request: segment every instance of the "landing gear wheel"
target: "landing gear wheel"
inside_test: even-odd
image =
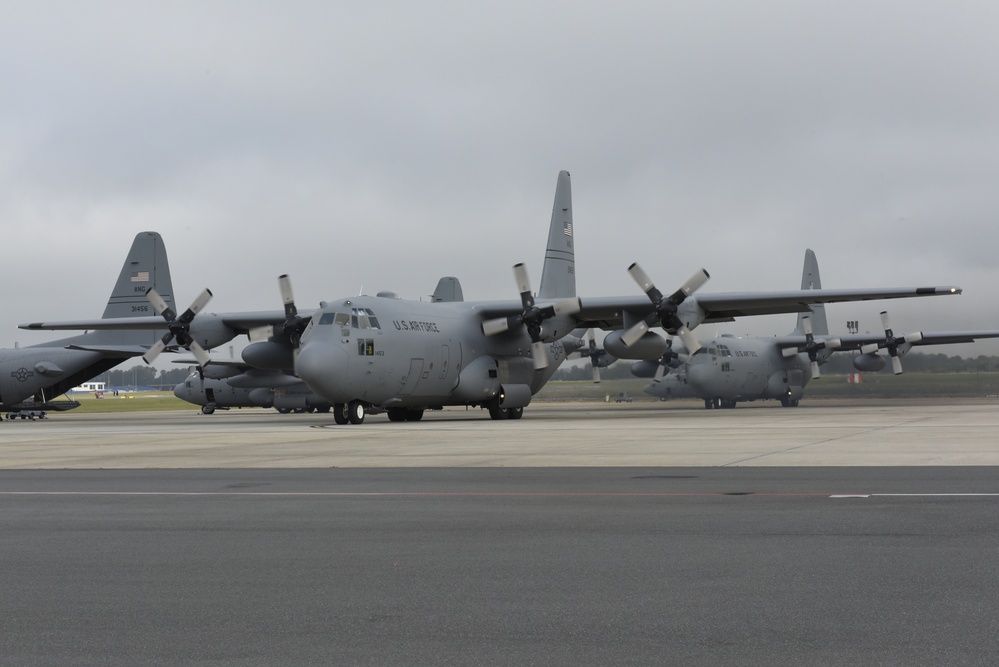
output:
[[[521,419],[523,415],[523,407],[519,407],[517,408],[511,408],[507,410],[507,414],[508,418],[514,420]]]
[[[407,410],[398,408],[391,408],[387,410],[387,414],[389,421],[394,422],[399,422],[406,421],[407,417]]]
[[[424,415],[424,411],[420,409],[410,409],[405,411],[405,420],[413,422],[421,421]]]
[[[509,412],[499,406],[499,401],[494,399],[493,401],[490,401],[487,407],[492,420],[506,420],[509,416]]]
[[[785,398],[780,400],[783,407],[796,407],[799,405],[799,401],[793,399]]]
[[[277,411],[281,414],[288,414],[292,411],[291,410],[290,408],[276,408]]]
[[[206,415],[210,415],[214,413],[215,411],[215,406],[213,405],[206,405],[201,408],[201,412]]]
[[[348,418],[350,423],[357,425],[362,424],[365,418],[364,405],[361,401],[357,400],[349,402],[348,409]]]
[[[349,423],[349,419],[346,405],[342,403],[333,404],[333,414],[335,423],[339,425],[344,425]]]

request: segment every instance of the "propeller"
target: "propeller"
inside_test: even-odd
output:
[[[165,350],[172,340],[176,339],[177,343],[191,351],[198,360],[199,366],[203,366],[210,360],[210,356],[198,342],[190,336],[190,324],[194,318],[205,306],[212,297],[211,291],[207,289],[203,290],[186,311],[179,316],[168,305],[165,301],[152,287],[146,293],[146,298],[154,308],[155,312],[163,317],[167,323],[168,332],[143,355],[143,359],[147,364],[151,363]]]
[[[654,326],[660,325],[668,332],[680,337],[689,354],[693,354],[701,347],[697,338],[677,315],[678,309],[685,299],[702,286],[710,277],[707,271],[702,268],[669,297],[665,297],[656,287],[651,279],[637,263],[633,263],[628,269],[629,273],[648,296],[653,304],[653,310],[641,321],[626,331],[621,338],[621,342],[627,347],[631,347]]]
[[[561,300],[544,307],[537,307],[531,291],[527,271],[523,263],[517,263],[513,268],[515,278],[520,294],[523,310],[519,314],[484,321],[481,326],[486,337],[500,334],[520,326],[526,327],[532,342],[531,352],[535,370],[548,367],[548,358],[543,336],[542,325],[545,320],[556,316],[576,314],[581,308],[579,299],[575,297]]]
[[[903,370],[898,349],[903,345],[916,343],[922,340],[923,336],[921,332],[917,332],[895,337],[887,311],[882,311],[880,314],[885,333],[884,341],[868,344],[861,347],[861,353],[870,354],[880,349],[887,349],[890,357],[894,374],[902,374]]]
[[[293,292],[289,276],[285,273],[278,277],[279,286],[284,306],[285,320],[277,330],[274,325],[269,325],[252,329],[247,334],[251,342],[258,342],[270,339],[278,332],[283,333],[288,339],[294,349],[299,347],[301,335],[309,323],[309,319],[299,316],[294,300]]]
[[[686,362],[689,357],[685,354],[680,354],[673,350],[673,337],[667,340],[667,351],[660,357],[654,379],[659,380],[667,373],[667,369],[672,368],[676,368],[681,364]]]
[[[579,351],[579,355],[584,358],[589,358],[591,363],[593,383],[601,383],[600,371],[600,367],[609,365],[613,361],[604,362],[603,360],[610,356],[605,350],[597,346],[595,339],[595,333],[593,329],[588,329],[587,334],[588,341],[587,347]]]
[[[834,349],[841,346],[841,340],[837,338],[820,340],[816,340],[813,333],[812,323],[810,317],[802,317],[802,328],[805,335],[805,343],[802,345],[782,349],[782,356],[789,358],[794,356],[799,353],[807,353],[811,366],[811,376],[813,379],[821,377],[818,360],[818,352],[824,349]]]

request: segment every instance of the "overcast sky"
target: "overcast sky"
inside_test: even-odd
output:
[[[635,294],[626,266],[638,260],[664,291],[671,291],[702,265],[713,275],[703,292],[798,288],[804,249],[817,251],[824,287],[961,286],[964,296],[829,307],[830,324],[842,333],[849,318],[879,330],[878,311],[889,308],[896,331],[999,328],[999,4],[964,1],[531,2],[47,2],[0,3],[0,217],[3,233],[1,347],[42,343],[60,333],[20,331],[22,321],[99,317],[135,233],[154,229],[164,236],[180,307],[209,286],[214,312],[281,308],[276,276],[289,272],[302,309],[327,299],[391,289],[408,298],[426,297],[443,274],[459,276],[467,300],[517,298],[511,265],[525,261],[535,284],[540,276],[557,172],[572,173],[578,290],[582,296]],[[698,330],[781,335],[793,328],[793,315],[751,319]],[[999,343],[938,349],[949,354],[999,354]]]

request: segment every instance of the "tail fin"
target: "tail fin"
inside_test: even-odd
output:
[[[573,225],[570,178],[569,172],[564,170],[559,173],[553,208],[540,288],[537,295],[539,299],[576,297],[573,239]]]
[[[165,246],[159,232],[141,232],[136,235],[105,309],[102,318],[114,318],[156,315],[145,296],[148,289],[155,289],[171,308],[175,310],[172,284]],[[142,344],[151,342],[163,334],[151,331],[104,330],[91,332],[88,336],[92,343],[109,344]]]
[[[811,318],[813,335],[828,335],[829,331],[824,304],[810,304],[811,313],[799,313],[797,321],[796,332],[801,333],[803,329],[802,319],[807,316]],[[811,249],[806,249],[803,268],[801,286],[801,290],[816,289],[821,289],[821,283],[816,255]]]

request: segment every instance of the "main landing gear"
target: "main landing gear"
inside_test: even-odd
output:
[[[724,399],[717,397],[714,398],[704,399],[705,409],[732,409],[736,407],[736,401]]]
[[[515,419],[520,419],[523,415],[523,407],[511,408],[500,408],[499,401],[494,399],[487,406],[490,417],[494,420]]]
[[[348,403],[340,403],[334,404],[332,410],[335,423],[339,425],[352,424],[358,425],[364,423],[365,413],[365,404],[359,400],[355,400]]]

